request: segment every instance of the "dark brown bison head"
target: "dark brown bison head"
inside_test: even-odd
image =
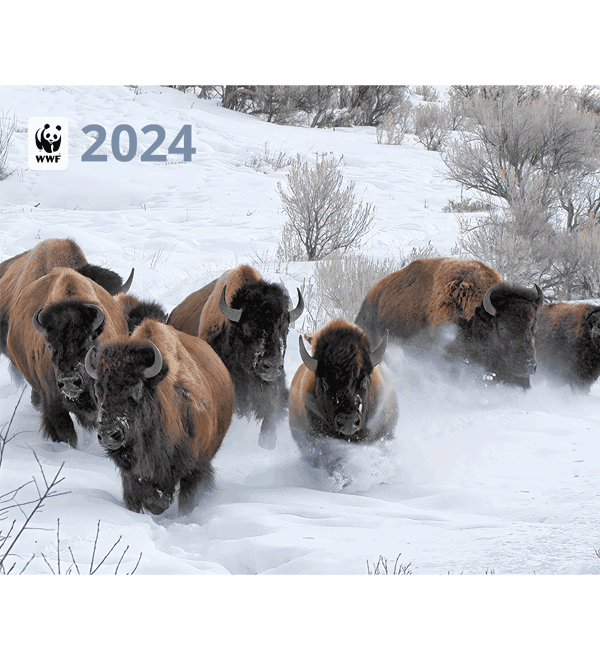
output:
[[[486,293],[481,305],[476,309],[474,317],[469,321],[459,323],[465,330],[466,352],[484,366],[499,381],[529,387],[529,376],[536,371],[535,338],[537,308],[543,304],[543,293],[539,287],[529,288],[498,283],[492,286]]]
[[[141,403],[144,398],[156,399],[156,386],[165,376],[167,372],[160,350],[149,340],[147,345],[117,343],[102,349],[93,346],[85,355],[85,370],[94,381],[94,389],[99,409],[99,425],[98,438],[101,445],[108,450],[116,450],[122,447],[132,436],[134,426],[133,421],[142,410]]]
[[[323,433],[329,436],[351,440],[360,440],[360,434],[365,428],[369,411],[371,376],[374,369],[382,360],[388,341],[388,332],[375,350],[371,352],[363,333],[352,327],[331,328],[319,337],[313,358],[309,355],[300,335],[299,340],[300,354],[304,363],[316,376],[314,399],[315,409],[310,411],[317,419]]]
[[[94,304],[75,301],[66,301],[49,305],[36,311],[32,318],[33,326],[43,335],[50,353],[58,388],[66,398],[75,399],[88,389],[89,381],[84,368],[84,361],[87,351],[104,328],[105,316],[101,308]]]
[[[290,323],[301,315],[304,307],[302,296],[298,288],[298,303],[295,308],[291,307],[289,296],[282,286],[261,280],[244,284],[235,293],[230,304],[226,303],[225,292],[227,287],[223,288],[219,306],[223,314],[230,323],[226,330],[226,337],[222,340],[224,344],[216,351],[222,356],[227,355],[226,364],[235,361],[237,369],[253,374],[263,381],[272,382],[283,374],[287,337]]]

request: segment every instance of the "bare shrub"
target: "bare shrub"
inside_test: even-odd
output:
[[[438,151],[444,147],[451,131],[451,125],[449,111],[445,106],[441,108],[436,105],[432,104],[430,105],[418,105],[413,108],[413,125],[415,134],[418,140],[427,150]]]
[[[412,104],[407,94],[389,111],[376,122],[376,129],[377,143],[382,144],[397,145],[402,144],[404,138],[410,127]]]
[[[544,89],[524,86],[480,87],[470,97],[465,97],[464,108],[473,120],[469,128],[443,157],[449,173],[448,177],[464,186],[505,200],[518,216],[520,206],[536,203],[546,214],[549,219],[561,209],[566,228],[571,231],[589,215],[591,208],[581,204],[582,199],[581,190],[587,188],[590,192],[594,187],[594,180],[600,169],[600,133],[596,114],[582,110],[579,98],[571,88],[556,88]]]
[[[63,481],[64,477],[60,477],[64,462],[60,466],[52,478],[49,480],[35,452],[31,450],[39,468],[43,484],[34,477],[29,481],[10,491],[0,494],[0,522],[8,521],[10,515],[18,515],[10,521],[8,529],[0,528],[0,574],[10,574],[16,566],[20,558],[15,552],[18,541],[26,530],[31,529],[31,522],[36,513],[42,508],[48,499],[64,494],[56,492],[56,487]],[[2,465],[2,461],[6,445],[16,436],[11,430],[15,415],[26,388],[24,388],[14,409],[11,418],[0,432],[0,469]],[[21,574],[33,559],[34,554],[25,564],[21,570]],[[22,517],[21,523],[18,516]]]
[[[503,209],[492,208],[486,216],[475,218],[458,217],[459,235],[454,254],[473,257],[495,267],[506,280],[528,283],[539,283],[548,301],[559,300],[600,298],[600,229],[592,225],[573,232],[553,229],[549,223],[543,221],[526,226],[519,222],[509,208]]]
[[[453,212],[456,213],[472,213],[476,212],[489,211],[491,210],[491,206],[489,202],[484,200],[471,198],[462,198],[458,200],[449,199],[447,204],[441,209],[447,213]]]
[[[369,575],[389,575],[390,573],[388,567],[388,559],[380,555],[372,570],[367,559],[367,571]],[[401,553],[399,553],[394,563],[391,575],[412,575],[412,570],[410,570],[411,562],[405,565],[399,563]]]
[[[375,207],[369,203],[357,202],[354,193],[354,181],[344,188],[340,159],[317,155],[316,164],[312,166],[297,157],[286,176],[290,194],[285,192],[279,181],[277,186],[282,202],[284,211],[289,217],[284,226],[280,243],[278,247],[278,256],[284,257],[289,256],[290,260],[305,259],[311,261],[322,259],[336,251],[343,253],[351,247],[359,247],[364,236],[370,230],[375,213]]]
[[[375,282],[389,274],[404,267],[416,259],[434,256],[438,254],[429,242],[425,247],[413,248],[409,253],[400,253],[397,257],[375,258],[356,253],[349,253],[342,257],[337,256],[319,261],[315,265],[314,276],[304,283],[303,297],[313,302],[306,314],[308,330],[315,330],[339,315],[353,322],[366,295]]]
[[[110,548],[98,562],[94,565],[97,553],[101,522],[99,520],[97,526],[96,534],[93,545],[89,567],[86,574],[92,575],[96,574],[109,558],[122,540],[122,535],[114,542]],[[47,557],[41,552],[41,556],[53,575],[59,575],[63,574],[62,568],[65,564],[61,559],[60,519],[57,520],[56,549],[55,559],[56,561],[56,570],[50,563]],[[63,573],[67,575],[75,572],[80,576],[82,572],[70,546],[66,549],[68,549],[71,559],[71,563]],[[124,559],[129,549],[128,544],[121,554],[116,564],[114,574],[117,575]],[[142,557],[141,552],[132,571],[125,575],[132,575],[136,572]]]
[[[251,156],[246,165],[257,172],[265,173],[269,171],[278,170],[288,166],[292,164],[295,159],[282,150],[277,151],[271,149],[267,140],[260,152]]]
[[[322,260],[315,264],[315,273],[318,295],[324,299],[330,319],[340,316],[353,320],[358,312],[364,298],[374,283],[386,275],[398,269],[398,262],[390,257],[383,259],[377,259],[359,254],[349,254],[345,257]]]
[[[6,179],[13,172],[8,170],[8,155],[16,128],[16,118],[13,114],[11,117],[8,113],[0,113],[0,181]]]

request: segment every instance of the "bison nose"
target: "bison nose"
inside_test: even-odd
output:
[[[61,376],[57,377],[57,385],[64,395],[70,397],[79,395],[82,391],[83,383],[83,378],[79,375],[69,377]]]
[[[526,367],[526,373],[529,375],[533,374],[536,372],[537,364],[536,366],[536,362],[537,361],[529,359],[531,360],[527,360]]]
[[[114,428],[103,430],[98,434],[98,438],[100,445],[107,449],[117,449],[122,446],[124,439],[124,433],[122,429],[118,427],[114,427]]]
[[[347,436],[353,435],[359,428],[360,424],[360,417],[358,412],[354,411],[349,413],[339,413],[335,415],[335,423],[336,431]]]

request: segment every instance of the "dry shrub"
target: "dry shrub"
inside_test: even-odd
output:
[[[288,260],[306,260],[313,261],[325,258],[335,252],[343,252],[353,247],[359,247],[364,236],[370,230],[376,208],[371,204],[355,200],[354,181],[345,187],[341,165],[342,158],[317,156],[314,167],[297,156],[286,176],[290,193],[285,192],[279,181],[277,186],[288,221],[284,225],[282,236],[277,252],[279,257]]]
[[[282,150],[277,151],[271,149],[267,140],[260,152],[251,156],[246,165],[257,172],[266,173],[269,171],[275,171],[291,165],[295,159]]]
[[[452,123],[450,114],[447,107],[440,108],[436,105],[433,104],[429,105],[419,105],[414,107],[413,111],[413,124],[415,134],[418,140],[427,150],[434,151],[439,151],[443,149],[447,142],[452,129]]]
[[[311,302],[307,309],[307,330],[314,331],[339,315],[353,322],[364,299],[373,284],[383,277],[406,266],[415,259],[436,256],[437,252],[429,242],[425,247],[412,249],[408,254],[401,253],[397,257],[375,258],[356,253],[352,253],[320,261],[315,264],[314,276],[304,283],[303,294],[304,299]]]
[[[526,284],[539,283],[548,301],[600,298],[600,228],[592,224],[572,232],[558,230],[546,222],[528,225],[525,233],[523,225],[517,221],[509,209],[492,209],[486,216],[475,218],[459,217],[459,237],[453,253],[463,256],[474,257],[497,269],[505,280]]]

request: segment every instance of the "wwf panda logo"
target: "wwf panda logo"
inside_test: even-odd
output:
[[[35,138],[38,149],[43,150],[49,153],[55,152],[59,150],[61,142],[61,126],[57,125],[54,129],[50,129],[50,124],[45,124],[44,128],[36,130]]]

